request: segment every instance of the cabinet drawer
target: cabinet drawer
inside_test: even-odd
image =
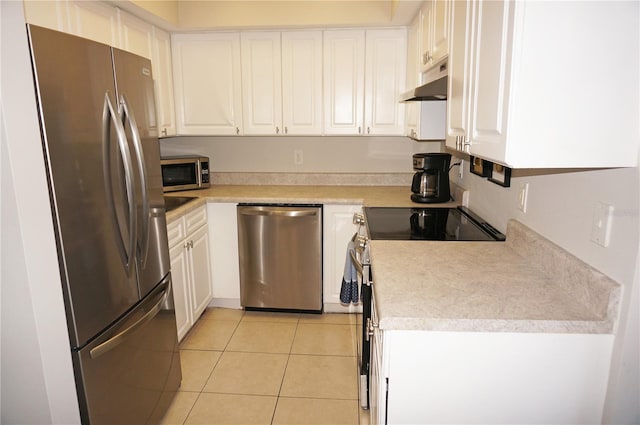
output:
[[[186,234],[189,234],[203,225],[207,223],[207,217],[206,208],[203,204],[202,206],[195,210],[186,214],[185,216]]]
[[[168,245],[170,249],[182,241],[186,236],[184,217],[182,217],[167,225]]]

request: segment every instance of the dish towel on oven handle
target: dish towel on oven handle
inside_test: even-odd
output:
[[[341,303],[348,304],[352,303],[356,304],[359,300],[358,285],[358,276],[357,271],[351,256],[351,252],[355,253],[355,245],[353,240],[350,240],[347,247],[344,271],[340,294],[340,299]]]

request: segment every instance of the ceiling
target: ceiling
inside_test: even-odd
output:
[[[168,30],[175,31],[229,30],[248,29],[331,27],[397,26],[405,26],[409,24],[422,4],[422,0],[241,0],[113,0],[113,4],[143,17]]]

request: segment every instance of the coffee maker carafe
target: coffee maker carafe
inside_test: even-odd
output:
[[[420,203],[437,203],[448,202],[450,198],[449,166],[450,168],[451,155],[447,153],[418,153],[413,155],[413,168],[416,172],[413,177],[411,189],[412,191],[411,200]]]

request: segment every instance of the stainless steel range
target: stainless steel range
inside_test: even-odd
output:
[[[363,308],[362,333],[358,346],[358,360],[360,375],[360,404],[363,409],[369,409],[369,390],[371,347],[371,339],[374,334],[373,330],[376,325],[372,321],[372,307],[373,267],[370,261],[368,244],[370,240],[390,240],[423,241],[441,241],[445,242],[466,241],[504,241],[507,237],[466,207],[454,208],[375,207],[364,207],[364,215],[354,215],[354,223],[365,225],[367,236],[357,234],[353,237],[356,247],[356,252],[352,258],[361,278],[361,296]]]

